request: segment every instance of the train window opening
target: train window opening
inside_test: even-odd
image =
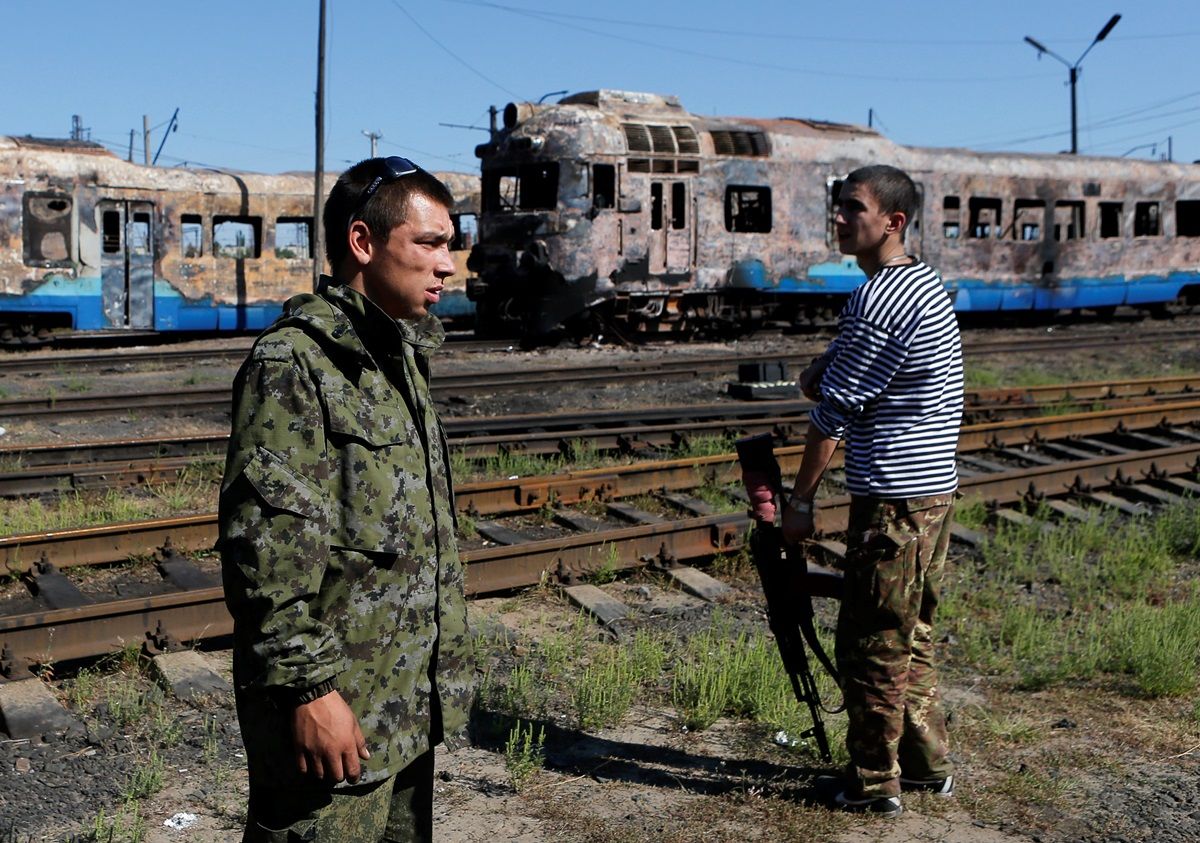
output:
[[[195,214],[182,214],[181,219],[180,239],[182,254],[184,258],[197,258],[203,255],[203,229],[202,216]]]
[[[274,253],[276,258],[286,259],[305,258],[312,258],[312,217],[280,217],[276,219]]]
[[[121,251],[122,236],[121,227],[121,215],[119,211],[113,210],[107,210],[102,213],[102,251],[107,254],[115,254]]]
[[[769,148],[765,134],[761,132],[713,130],[709,133],[713,143],[715,154],[727,156],[769,156]]]
[[[661,182],[655,182],[651,184],[651,230],[661,230],[663,226],[663,191]]]
[[[152,251],[151,230],[151,218],[149,212],[134,212],[128,236],[128,247],[130,254],[139,255],[150,255]]]
[[[648,125],[647,128],[651,139],[652,151],[656,153],[675,154],[677,150],[675,142],[675,137],[670,127],[661,125]]]
[[[650,164],[649,159],[629,159],[628,164],[628,171],[632,173],[650,173]]]
[[[1200,200],[1178,200],[1176,204],[1176,223],[1175,230],[1177,236],[1186,237],[1200,237]]]
[[[1100,225],[1099,236],[1103,239],[1119,238],[1121,234],[1121,223],[1123,212],[1123,204],[1118,202],[1100,202],[1099,207],[1099,215]]]
[[[260,254],[261,240],[261,217],[249,216],[218,215],[213,217],[213,255],[217,257],[237,259],[259,258]]]
[[[772,222],[771,215],[771,192],[769,187],[743,186],[730,185],[726,187],[725,206],[725,226],[728,232],[767,233],[771,231]]]
[[[470,249],[478,240],[478,219],[476,214],[470,213],[450,215],[454,229],[454,237],[449,247],[451,251],[460,251]]]
[[[699,146],[699,141],[694,129],[690,126],[683,125],[672,127],[679,154],[687,154],[698,155],[700,151]]]
[[[557,162],[527,163],[515,168],[504,168],[487,172],[483,178],[483,206],[486,211],[539,210],[553,210],[557,205],[559,166]]]
[[[827,241],[831,246],[837,242],[835,219],[841,189],[845,179],[837,178],[827,180]]]
[[[520,210],[553,210],[557,204],[559,165],[555,162],[522,165],[519,170],[520,190]]]
[[[1134,237],[1161,236],[1160,210],[1158,202],[1139,202],[1135,204],[1134,225]]]
[[[1055,203],[1054,236],[1056,241],[1066,241],[1083,239],[1085,231],[1085,213],[1083,201],[1069,200],[1063,200]]]
[[[646,126],[642,124],[623,123],[622,127],[626,137],[627,147],[628,151],[634,151],[647,152],[651,151],[651,145],[650,136]]]
[[[695,160],[680,160],[676,162],[676,171],[679,173],[699,173],[699,161]]]
[[[51,266],[69,265],[72,246],[72,199],[69,195],[25,193],[24,197],[23,236],[24,262],[28,265]]]
[[[969,237],[976,239],[987,239],[1000,234],[1001,228],[1001,199],[988,197],[971,197],[968,202],[969,220]]]
[[[1038,241],[1042,239],[1041,228],[1045,210],[1045,200],[1016,199],[1014,202],[1012,235],[1014,240],[1023,241]]]
[[[651,164],[653,173],[675,173],[674,160],[670,159],[652,159]]]
[[[592,170],[592,188],[593,196],[592,207],[598,210],[611,208],[615,207],[616,187],[616,173],[615,166],[610,164],[594,164]]]
[[[961,235],[960,206],[960,200],[958,196],[948,195],[943,198],[943,234],[945,239],[958,239]]]
[[[681,182],[672,182],[671,205],[671,224],[673,229],[679,230],[685,228],[686,224],[686,186]]]

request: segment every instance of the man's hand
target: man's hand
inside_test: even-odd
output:
[[[812,401],[821,401],[821,395],[819,389],[821,379],[830,362],[822,355],[814,359],[802,372],[799,379],[799,385],[803,394]]]
[[[302,775],[308,774],[331,783],[347,780],[351,783],[357,782],[361,773],[360,759],[365,760],[371,758],[356,717],[337,691],[332,691],[314,701],[297,706],[292,714],[292,727],[297,764]]]
[[[784,508],[782,520],[782,533],[785,544],[795,545],[812,537],[815,531],[813,512],[800,512],[790,506]]]
[[[776,515],[775,492],[771,485],[770,477],[766,472],[751,470],[743,470],[743,481],[750,503],[752,517],[756,522],[766,524],[774,524]]]

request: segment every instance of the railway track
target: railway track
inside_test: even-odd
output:
[[[699,376],[714,371],[735,372],[738,365],[761,361],[761,357],[723,356],[693,360],[667,360],[626,362],[587,367],[560,367],[484,373],[476,372],[439,374],[434,383],[434,398],[449,400],[454,396],[504,391],[543,390],[562,385],[669,377]],[[120,416],[148,411],[158,415],[182,415],[207,412],[228,413],[230,398],[229,386],[221,385],[101,395],[74,395],[0,399],[0,420],[11,421],[15,419]],[[1032,401],[1060,399],[1112,398],[1129,395],[1195,391],[1200,388],[1200,376],[1175,377],[1132,380],[1117,384],[1102,382],[1069,385],[1075,390],[1068,396],[1063,385],[1008,390],[978,391],[975,396],[990,395],[989,401],[1014,401],[1027,392]],[[807,362],[809,354],[788,356],[792,362]],[[604,417],[601,410],[590,415]]]
[[[700,376],[724,371],[733,374],[740,365],[761,362],[767,358],[784,362],[797,369],[807,363],[819,346],[815,344],[809,348],[768,355],[759,354],[703,355],[682,354],[676,357],[618,361],[590,366],[550,367],[526,367],[495,371],[439,371],[434,383],[434,395],[444,398],[457,395],[542,390],[559,386]],[[228,385],[101,395],[72,395],[0,400],[0,419],[108,415],[151,410],[160,414],[182,414],[200,411],[226,411],[229,399]],[[1180,341],[1195,338],[1194,330],[1153,331],[1130,336],[1117,333],[1079,337],[1061,336],[1004,341],[984,341],[965,344],[964,354],[975,355],[1051,352],[1055,350]],[[110,358],[128,358],[130,353],[110,355],[87,355],[56,359],[38,368],[24,368],[23,358],[0,358],[0,374],[9,371],[61,372],[64,366],[95,366]],[[206,363],[243,354],[245,349],[204,351],[178,350],[179,356]],[[147,352],[147,360],[161,359],[166,350]]]
[[[779,445],[787,445],[803,435],[811,402],[802,400],[753,403],[728,403],[625,410],[446,418],[445,423],[451,447],[469,458],[484,458],[508,452],[545,456],[588,452],[645,456],[677,449],[698,438],[725,438],[763,432],[773,433]],[[225,433],[167,438],[158,437],[77,443],[0,447],[0,463],[11,467],[0,473],[0,496],[46,495],[86,489],[115,488],[172,482],[197,461],[219,459],[227,445]],[[971,423],[1060,412],[1070,403],[1113,409],[1148,402],[1171,403],[1192,398],[1200,387],[1199,376],[1069,384],[1017,390],[986,390],[969,393],[964,422]]]
[[[68,367],[74,370],[89,371],[118,367],[223,363],[236,366],[245,358],[254,341],[255,337],[248,337],[241,341],[233,341],[228,346],[217,348],[177,347],[170,345],[130,348],[113,351],[72,351],[64,353],[38,354],[16,351],[6,354],[0,351],[0,375],[41,373]],[[458,353],[495,352],[513,347],[513,341],[495,340],[480,340],[465,334],[447,334],[446,348]],[[146,335],[148,340],[161,339],[161,335]]]
[[[739,548],[748,523],[742,511],[721,512],[690,492],[701,486],[715,487],[735,479],[738,465],[731,454],[695,460],[670,461],[544,477],[469,484],[457,490],[459,508],[472,516],[477,533],[491,545],[466,545],[467,587],[472,595],[517,588],[549,578],[568,583],[607,564],[617,569],[699,563]],[[32,593],[28,601],[11,601],[0,618],[0,673],[11,677],[46,659],[62,661],[100,654],[131,641],[146,641],[156,647],[228,634],[230,628],[216,575],[184,553],[212,546],[216,516],[203,516],[11,538],[0,541],[0,553],[9,571],[22,574]],[[1126,410],[989,423],[964,429],[961,460],[963,493],[990,500],[998,512],[1021,517],[1011,506],[1037,498],[1063,517],[1087,517],[1080,505],[1109,507],[1132,513],[1199,491],[1200,440],[1198,408],[1161,405],[1134,414]],[[146,584],[144,566],[135,566],[135,582],[108,594],[86,594],[63,572],[72,567],[105,564],[152,552],[157,556],[156,583]],[[848,497],[836,495],[821,502],[817,525],[824,538],[813,547],[830,556],[840,553],[836,533],[845,529]],[[796,446],[776,451],[786,475],[796,469],[802,449]],[[977,542],[978,537],[959,529],[958,539]]]

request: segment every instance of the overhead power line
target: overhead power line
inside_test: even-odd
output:
[[[668,52],[748,67],[819,77],[877,81],[905,82],[951,83],[1001,82],[1031,79],[1047,79],[1049,75],[1043,73],[980,77],[971,77],[958,75],[950,77],[911,77],[892,74],[856,74],[812,68],[791,66],[734,57],[685,48],[668,46],[660,41],[652,41],[624,36],[557,19],[554,14],[533,11],[486,2],[479,2],[472,5],[486,6],[520,16],[605,38],[651,48],[657,51]]]
[[[484,81],[515,98],[520,99],[521,95],[504,86],[470,64],[455,52],[444,44],[414,18],[410,12],[396,0],[391,0],[392,4],[403,14],[408,18],[411,23],[431,41],[443,51],[457,62]]]
[[[448,0],[460,4],[481,7],[488,7],[516,14],[527,14],[636,28],[642,30],[653,29],[686,33],[819,43],[864,44],[896,44],[897,38],[868,38],[829,34],[802,34],[692,26],[651,22],[644,19],[620,19],[568,13],[553,10],[514,6],[485,0]],[[906,45],[956,46],[973,47],[984,45],[1011,46],[1012,38],[996,39],[935,39],[905,36],[902,41]],[[1196,37],[1200,32],[1122,36],[1119,40],[1148,40]],[[1058,39],[1064,43],[1081,42],[1077,37]]]

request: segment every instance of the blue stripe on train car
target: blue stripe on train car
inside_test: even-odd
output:
[[[792,276],[785,276],[781,278],[777,287],[769,288],[781,293],[817,292],[839,294],[848,294],[865,282],[866,277],[852,257],[838,262],[815,264],[809,268],[807,278],[799,279]]]
[[[439,302],[430,307],[430,311],[442,319],[453,319],[471,316],[475,314],[475,303],[467,298],[464,290],[455,290],[451,291],[444,291]]]
[[[87,276],[73,278],[59,274],[44,277],[44,281],[30,292],[18,295],[0,294],[0,311],[39,313],[64,313],[69,315],[76,330],[100,330],[108,327],[102,308],[100,276]]]
[[[215,304],[210,296],[196,301],[188,301],[166,281],[155,280],[155,329],[162,331],[258,331],[270,325],[282,311],[282,303],[266,303],[241,306],[230,304]]]

